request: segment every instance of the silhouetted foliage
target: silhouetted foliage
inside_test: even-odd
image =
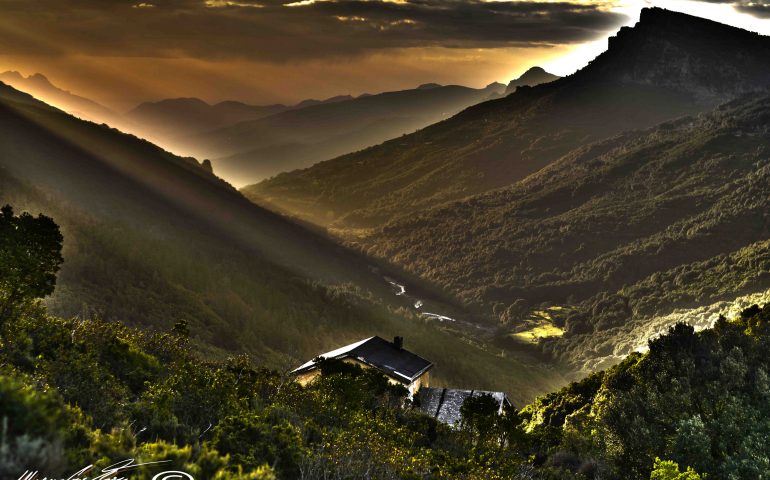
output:
[[[35,217],[27,213],[15,216],[11,205],[5,205],[0,212],[0,330],[8,319],[19,313],[19,310],[29,305],[32,300],[53,293],[56,282],[56,275],[63,260],[61,253],[63,239],[58,227],[50,218],[42,215]]]

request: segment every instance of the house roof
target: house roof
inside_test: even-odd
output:
[[[490,395],[499,403],[499,409],[498,413],[502,413],[504,406],[511,404],[505,393],[479,390],[469,390],[438,388],[426,388],[420,389],[417,395],[419,403],[418,409],[444,423],[454,426],[459,424],[462,416],[460,410],[466,399],[483,395]]]
[[[379,370],[385,374],[403,383],[410,383],[431,368],[433,364],[427,360],[392,343],[377,336],[374,336],[320,355],[323,359],[335,359],[352,358]],[[295,369],[292,373],[301,373],[312,370],[318,366],[315,358]]]

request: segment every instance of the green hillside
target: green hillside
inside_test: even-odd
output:
[[[769,307],[760,308],[756,305],[744,311],[733,323],[722,319],[712,329],[696,333],[686,324],[678,324],[661,337],[650,342],[647,355],[633,354],[616,367],[593,375],[560,391],[544,396],[523,410],[529,432],[540,438],[541,445],[549,445],[550,454],[543,462],[568,475],[550,478],[612,478],[697,480],[696,472],[703,474],[703,478],[762,478],[770,471],[768,459],[767,359]],[[684,471],[694,469],[689,476],[678,476],[676,464]],[[655,464],[657,474],[650,474]]]
[[[355,244],[364,251],[393,261],[450,291],[469,304],[486,311],[516,333],[533,311],[559,305],[551,320],[566,333],[547,347],[561,356],[560,348],[590,351],[608,339],[599,333],[616,329],[635,317],[665,313],[676,307],[694,307],[770,288],[770,231],[768,179],[770,152],[770,97],[755,94],[725,105],[710,113],[666,123],[652,129],[628,133],[577,150],[516,185],[424,212],[408,220],[395,221]],[[565,358],[579,358],[579,352],[571,352]]]
[[[304,387],[282,373],[253,366],[245,356],[232,356],[222,361],[203,361],[191,347],[189,325],[180,321],[164,332],[138,331],[117,322],[81,319],[66,320],[49,315],[36,297],[53,290],[62,240],[55,223],[48,218],[14,214],[9,206],[0,213],[0,302],[0,418],[3,423],[0,476],[10,479],[31,471],[62,478],[73,473],[126,473],[139,480],[157,479],[160,472],[174,471],[212,480],[373,479],[413,478],[485,480],[524,478],[549,480],[621,478],[640,480],[699,480],[703,478],[761,478],[768,474],[770,370],[770,307],[751,306],[732,322],[722,318],[712,328],[698,333],[682,322],[649,343],[649,353],[631,355],[619,365],[541,397],[521,409],[506,407],[501,415],[492,397],[472,397],[461,405],[462,421],[453,429],[416,410],[402,387],[392,385],[378,372],[335,361],[323,362],[321,376]]]

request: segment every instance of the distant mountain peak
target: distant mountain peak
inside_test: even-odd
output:
[[[352,100],[354,97],[350,95],[336,95],[338,96],[331,97],[324,100],[310,99],[304,100],[294,105],[293,108],[301,108],[318,105],[333,103],[337,103],[345,101]]]
[[[422,84],[417,87],[418,90],[427,90],[432,89],[439,88],[443,85],[441,85],[437,83],[424,83],[426,84]]]
[[[530,68],[521,76],[523,77],[529,75],[539,74],[548,73],[546,70],[541,67],[537,66],[534,66]]]
[[[39,100],[54,106],[59,109],[66,111],[80,118],[99,123],[107,123],[116,128],[124,127],[123,119],[110,109],[90,99],[77,95],[54,84],[44,75],[40,73],[34,73],[26,76],[17,71],[7,71],[0,74],[0,81]]]
[[[22,80],[25,78],[20,72],[16,71],[9,70],[2,73],[0,73],[0,79],[13,79]]]
[[[193,106],[211,106],[207,102],[199,98],[193,97],[178,97],[180,98],[163,99],[156,102],[145,102],[148,104],[173,104]]]
[[[40,73],[35,73],[27,77],[29,80],[33,80],[47,83],[51,84],[48,78],[44,75]]]
[[[36,73],[26,76],[17,71],[7,71],[0,74],[0,80],[12,81],[18,81],[20,82],[25,81],[29,82],[38,86],[53,87],[53,86],[46,76],[40,73]]]
[[[541,67],[537,66],[533,66],[518,78],[513,80],[509,83],[505,93],[506,95],[515,91],[518,87],[525,86],[535,86],[540,84],[547,83],[557,80],[562,77],[549,73]]]

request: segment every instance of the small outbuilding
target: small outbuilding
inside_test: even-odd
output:
[[[417,395],[417,402],[419,410],[443,423],[453,426],[458,426],[462,418],[461,412],[461,408],[463,404],[468,398],[488,395],[495,399],[499,406],[498,410],[498,414],[502,414],[505,408],[512,405],[506,394],[502,392],[498,392],[479,390],[468,390],[444,388],[421,388]]]

